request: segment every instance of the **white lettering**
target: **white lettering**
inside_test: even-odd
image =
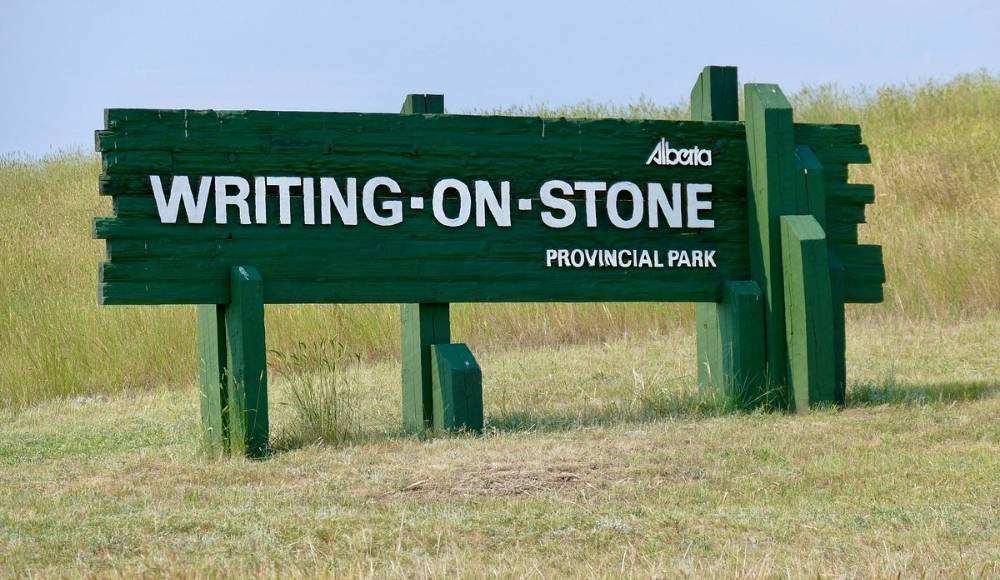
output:
[[[169,200],[165,198],[160,176],[150,175],[149,177],[161,223],[176,223],[181,202],[184,204],[188,223],[199,224],[203,222],[213,177],[204,177],[200,178],[198,197],[194,197],[188,176],[173,176]]]
[[[557,180],[551,180],[544,183],[540,190],[540,199],[543,205],[551,209],[563,211],[562,217],[555,217],[551,211],[542,211],[541,216],[544,225],[555,228],[564,228],[569,226],[575,221],[576,213],[575,207],[571,200],[553,195],[553,190],[558,190],[565,196],[573,195],[573,189],[568,182]]]

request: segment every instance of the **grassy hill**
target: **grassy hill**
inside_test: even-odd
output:
[[[108,200],[97,195],[98,158],[87,153],[0,163],[0,576],[301,575],[344,573],[360,576],[650,576],[1000,576],[1000,112],[1000,78],[982,74],[942,83],[847,92],[821,86],[794,95],[797,121],[861,123],[874,163],[853,168],[853,181],[875,184],[878,197],[860,237],[884,245],[888,280],[885,304],[848,307],[848,406],[796,415],[729,412],[695,390],[693,306],[676,304],[458,305],[453,310],[454,337],[471,345],[484,368],[485,436],[424,438],[401,434],[397,306],[267,306],[275,454],[264,461],[204,461],[199,444],[193,307],[97,307],[95,285],[103,244],[90,239],[90,218],[110,212]],[[510,109],[509,114],[684,118],[685,110],[641,101],[625,108],[589,103],[564,108]],[[302,413],[301,397],[320,396],[339,414],[336,426]],[[329,342],[337,341],[360,357],[342,356]],[[317,372],[333,359],[339,372]]]

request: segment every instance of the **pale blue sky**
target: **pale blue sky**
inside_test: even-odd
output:
[[[562,104],[588,99],[624,103],[644,95],[659,103],[684,101],[695,76],[704,64],[739,65],[741,81],[777,82],[790,93],[803,84],[834,83],[844,86],[949,78],[956,73],[1000,69],[1000,3],[996,0],[791,1],[773,2],[638,1],[508,2],[441,1],[222,2],[175,0],[154,2],[3,0],[0,11],[0,153],[20,152],[36,155],[67,148],[92,146],[92,131],[101,126],[104,107],[272,109],[396,112],[407,92],[442,92],[449,112],[542,102]]]

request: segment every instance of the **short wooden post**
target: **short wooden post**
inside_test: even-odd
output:
[[[715,373],[707,382],[715,393],[720,394],[739,409],[750,409],[759,404],[764,395],[763,386],[765,368],[763,315],[764,311],[763,296],[757,284],[751,281],[737,281],[724,284],[723,298],[711,315],[707,315],[698,323],[712,325],[705,335],[719,338],[705,344],[707,361],[718,361],[714,367],[707,367],[708,373]]]
[[[432,355],[433,409],[433,425],[436,430],[481,432],[483,428],[482,374],[479,366],[466,344],[436,344],[431,346]]]
[[[227,396],[231,453],[245,453],[249,457],[261,457],[267,453],[269,433],[266,356],[264,318],[263,283],[260,275],[253,267],[238,266],[231,269],[231,301],[225,308],[225,322],[227,353]]]
[[[791,106],[777,85],[759,84],[747,84],[745,90],[746,129],[749,161],[749,187],[750,255],[751,277],[758,285],[763,293],[765,306],[765,342],[768,404],[778,406],[787,406],[791,400],[788,385],[788,358],[786,345],[784,291],[782,267],[780,216],[809,213],[807,203],[800,195],[796,182],[796,164]]]
[[[433,399],[432,344],[450,344],[450,308],[448,303],[401,304],[401,324],[402,410],[404,427],[412,432],[431,427],[435,424]],[[443,95],[409,94],[405,99],[401,110],[402,114],[444,113]]]
[[[222,304],[197,305],[197,337],[199,358],[200,384],[200,402],[203,432],[206,451],[210,456],[218,457],[228,452],[229,446],[228,419],[226,412],[226,397],[227,354],[225,322],[225,308]]]
[[[786,333],[789,360],[788,377],[792,395],[792,405],[798,413],[807,410],[810,404],[835,401],[835,356],[833,312],[829,263],[825,232],[812,215],[781,216],[782,257],[784,277]]]
[[[432,361],[431,346],[435,344],[447,344],[451,342],[450,329],[449,304],[401,304],[401,334],[402,398],[404,427],[411,431],[417,431],[433,426],[434,420],[433,412]]]

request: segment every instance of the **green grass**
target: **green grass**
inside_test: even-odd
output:
[[[821,409],[802,416],[773,413],[732,414],[693,393],[689,362],[694,346],[689,333],[483,354],[486,434],[425,439],[400,435],[399,365],[394,359],[345,366],[343,380],[353,387],[357,432],[333,445],[290,444],[264,461],[204,459],[199,446],[197,393],[190,385],[129,395],[58,400],[0,412],[0,576],[268,575],[451,576],[747,576],[840,577],[995,576],[1000,573],[1000,389],[995,346],[1000,338],[1000,319],[993,313],[980,320],[949,324],[851,323],[848,349],[852,382],[846,409]],[[273,381],[273,426],[289,442],[310,429],[291,405],[299,376],[288,368]]]

